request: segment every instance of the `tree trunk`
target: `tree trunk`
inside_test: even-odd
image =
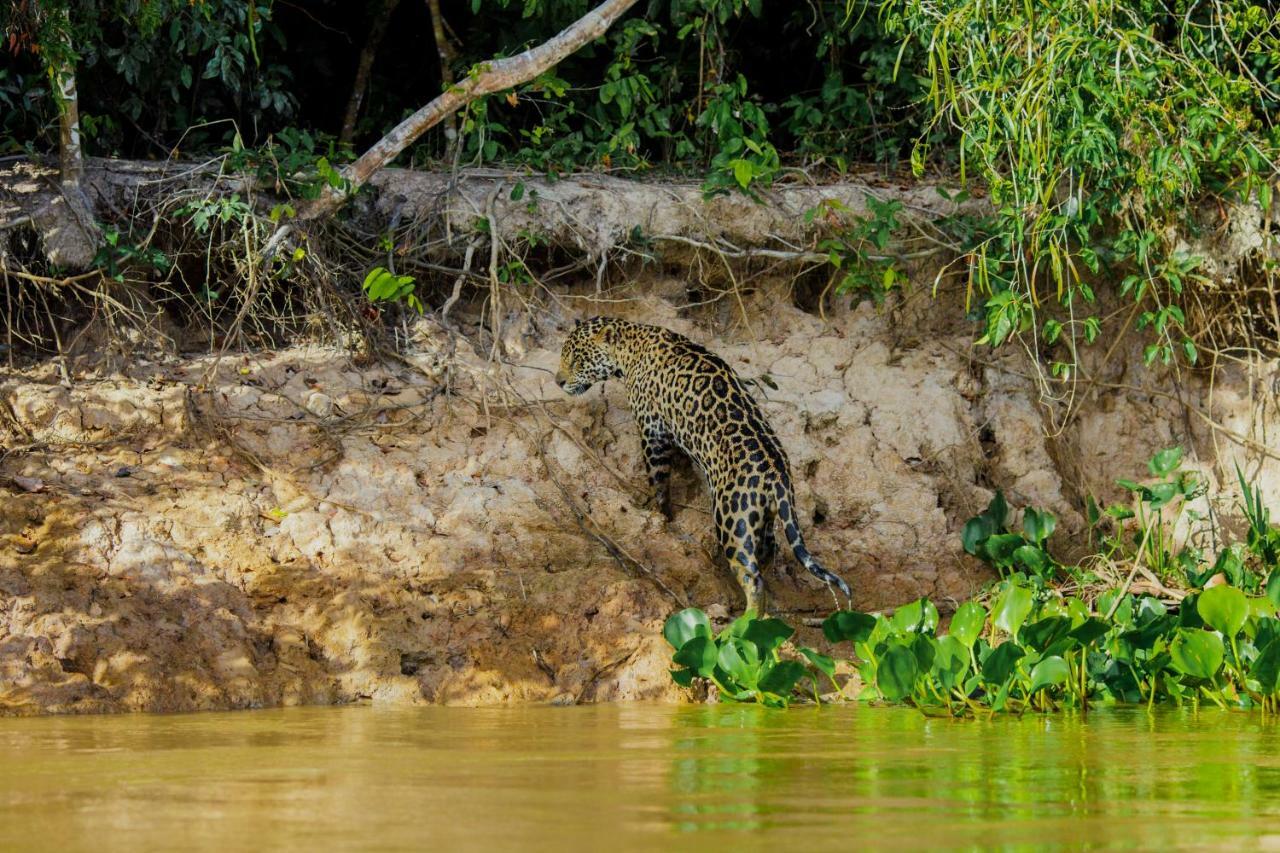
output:
[[[453,88],[455,81],[452,68],[452,63],[456,56],[454,49],[447,39],[439,0],[426,0],[431,18],[434,38],[439,58],[443,89],[447,91]],[[451,159],[458,143],[455,115],[451,113],[446,117],[444,132],[446,139],[445,159]]]
[[[380,11],[374,19],[360,55],[351,93],[339,137],[339,143],[348,144],[352,141],[358,116],[369,87],[372,65],[389,24],[390,17],[401,0],[384,0]]]
[[[101,232],[93,216],[92,207],[82,187],[84,168],[75,67],[73,59],[58,60],[51,70],[53,95],[59,110],[60,122],[60,138],[59,143],[61,196],[35,218],[45,243],[46,254],[53,263],[66,268],[84,269],[91,265],[101,243]]]
[[[550,68],[587,43],[603,35],[620,16],[636,4],[637,0],[606,0],[550,40],[518,55],[481,64],[463,81],[450,88],[402,122],[357,160],[343,169],[342,174],[347,183],[344,189],[326,187],[321,196],[299,211],[299,218],[306,220],[331,215],[374,174],[429,129],[459,109],[482,96],[503,90],[527,81]],[[283,236],[279,230],[268,245],[277,243]]]

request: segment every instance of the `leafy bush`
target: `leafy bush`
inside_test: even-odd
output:
[[[1268,209],[1278,148],[1276,71],[1280,54],[1280,19],[1243,0],[1155,4],[1141,0],[1083,4],[1074,0],[995,4],[980,0],[889,0],[880,9],[884,28],[917,48],[925,59],[915,67],[927,83],[928,129],[920,135],[910,158],[918,174],[936,152],[953,153],[962,179],[975,177],[987,186],[999,220],[970,258],[969,296],[985,302],[986,332],[981,341],[997,346],[1015,332],[1035,331],[1052,345],[1062,334],[1070,349],[1089,332],[1097,281],[1105,266],[1123,275],[1121,293],[1139,303],[1138,328],[1149,328],[1156,338],[1146,349],[1146,360],[1169,363],[1179,354],[1193,363],[1198,355],[1179,304],[1197,279],[1198,259],[1185,255],[1183,241],[1198,230],[1194,217],[1199,201],[1214,194],[1257,199]],[[1069,322],[1061,323],[1045,307],[1055,301],[1068,309]]]

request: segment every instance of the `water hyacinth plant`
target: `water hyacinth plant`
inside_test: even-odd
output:
[[[848,698],[836,672],[856,670],[862,684],[858,699],[912,705],[930,713],[965,714],[1088,707],[1094,704],[1175,702],[1277,712],[1280,693],[1280,575],[1276,563],[1280,529],[1273,526],[1257,492],[1241,478],[1245,512],[1250,525],[1246,542],[1225,547],[1214,563],[1172,548],[1160,510],[1173,504],[1179,507],[1201,492],[1193,477],[1179,470],[1181,452],[1161,451],[1149,467],[1157,483],[1121,483],[1139,505],[1135,513],[1108,508],[1117,523],[1133,518],[1138,529],[1115,533],[1102,543],[1115,554],[1122,539],[1135,540],[1125,558],[1172,570],[1180,566],[1190,588],[1175,602],[1129,591],[1129,579],[1090,598],[1065,592],[1054,584],[1059,571],[1077,581],[1085,573],[1077,567],[1063,567],[1048,554],[1047,541],[1057,524],[1051,513],[1026,509],[1019,532],[1011,529],[1009,508],[999,493],[983,513],[965,524],[964,550],[989,562],[1003,576],[980,598],[961,604],[942,633],[938,609],[925,598],[898,608],[892,615],[837,611],[821,624],[826,640],[847,654],[847,667],[814,649],[788,647],[793,630],[781,620],[745,614],[716,635],[702,611],[687,609],[669,618],[664,634],[675,650],[673,678],[686,687],[703,678],[726,700],[784,706],[798,697],[821,703],[820,682],[836,688],[827,698]]]
[[[851,652],[849,660],[862,679],[861,700],[879,700],[954,714],[1087,707],[1092,704],[1176,702],[1275,711],[1280,693],[1280,626],[1276,600],[1249,596],[1233,586],[1219,585],[1187,597],[1176,611],[1149,595],[1103,594],[1093,606],[1022,576],[997,583],[989,608],[976,601],[965,602],[954,614],[948,631],[940,634],[938,610],[926,599],[917,600],[889,615],[836,611],[821,626],[828,641]],[[759,619],[749,612],[715,635],[704,613],[691,608],[671,616],[664,633],[675,649],[673,678],[685,687],[702,677],[716,686],[722,699],[785,707],[800,686],[817,702],[819,681],[824,676],[844,695],[835,678],[837,661],[810,648],[796,648],[792,657],[783,656],[783,646],[793,630],[779,619]]]

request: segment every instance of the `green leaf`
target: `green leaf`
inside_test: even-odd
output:
[[[1280,608],[1280,568],[1272,570],[1268,578],[1265,589],[1266,596],[1273,604]]]
[[[718,666],[727,673],[736,681],[749,688],[755,688],[760,672],[760,660],[756,646],[739,638],[731,638],[720,646],[717,661]]]
[[[711,638],[712,634],[711,624],[705,613],[696,608],[688,608],[670,616],[664,625],[663,634],[670,645],[677,649],[682,649],[688,641],[697,636]]]
[[[1221,632],[1228,638],[1235,637],[1243,627],[1249,612],[1248,600],[1244,593],[1236,588],[1223,584],[1206,590],[1197,598],[1196,609],[1207,624]]]
[[[1162,477],[1167,476],[1178,468],[1182,460],[1183,452],[1182,447],[1172,447],[1160,451],[1154,455],[1148,463],[1148,467],[1153,476]]]
[[[1262,650],[1251,664],[1250,674],[1258,682],[1262,692],[1269,695],[1275,693],[1280,679],[1280,637],[1270,641]]]
[[[1082,646],[1087,646],[1108,633],[1110,626],[1104,620],[1094,617],[1089,617],[1088,619],[1071,630],[1068,635]]]
[[[998,566],[1006,567],[1011,564],[1014,552],[1019,548],[1026,544],[1026,540],[1020,535],[1016,534],[997,534],[986,539],[982,548],[990,560]]]
[[[744,639],[756,645],[762,653],[768,654],[780,646],[795,633],[794,629],[781,620],[773,618],[768,618],[761,620],[753,620],[748,626],[743,636]]]
[[[832,658],[806,647],[802,647],[797,650],[803,656],[814,666],[830,678],[834,678],[835,674],[835,662]]]
[[[967,601],[959,607],[953,616],[949,628],[949,635],[955,638],[967,648],[971,648],[981,633],[988,614],[981,604],[974,601]]]
[[[1011,582],[997,600],[992,611],[992,622],[999,628],[1012,635],[1016,636],[1032,607],[1032,595],[1030,589]]]
[[[695,675],[694,671],[687,669],[680,669],[678,670],[669,670],[670,674],[674,682],[681,687],[691,687]]]
[[[948,690],[957,684],[961,675],[968,670],[970,662],[969,651],[954,635],[946,635],[936,640],[932,671],[944,688]]]
[[[809,673],[799,661],[787,660],[772,666],[759,681],[757,686],[760,691],[779,695],[785,697],[789,696],[797,683]]]
[[[877,668],[876,685],[883,697],[891,701],[899,701],[911,694],[918,671],[917,657],[911,649],[902,645],[893,645],[882,655]]]
[[[981,666],[982,677],[988,684],[997,685],[1005,683],[1013,672],[1018,660],[1025,656],[1025,652],[1016,642],[1008,641],[993,649]]]
[[[935,630],[938,623],[938,614],[935,606],[927,598],[920,598],[897,609],[891,618],[890,623],[896,632],[926,632]]]
[[[679,649],[673,657],[673,662],[690,670],[696,674],[705,677],[710,677],[716,666],[718,658],[718,650],[714,642],[708,637],[699,635],[692,638]]]
[[[1178,671],[1186,675],[1201,679],[1211,679],[1222,665],[1224,657],[1224,648],[1222,640],[1217,634],[1201,630],[1178,629],[1169,649],[1173,666]]]
[[[962,532],[962,544],[966,553],[975,556],[980,556],[979,548],[983,542],[995,532],[995,525],[988,516],[983,515],[972,518],[967,521]]]
[[[1021,633],[1020,639],[1024,645],[1036,651],[1043,652],[1061,638],[1069,634],[1071,624],[1071,620],[1065,616],[1056,615],[1044,618],[1026,626]]]
[[[876,618],[869,614],[851,611],[836,611],[824,620],[822,627],[824,636],[829,642],[836,643],[848,640],[854,643],[860,643],[869,638],[876,625]]]
[[[1056,518],[1049,510],[1039,511],[1032,508],[1027,508],[1024,513],[1023,522],[1023,529],[1029,541],[1035,544],[1040,545],[1051,536],[1056,527]]]
[[[1037,575],[1044,575],[1046,570],[1051,566],[1050,559],[1040,547],[1033,545],[1023,545],[1015,550],[1012,555],[1014,562],[1031,573]]]
[[[1031,669],[1031,682],[1028,693],[1033,693],[1045,687],[1054,686],[1065,683],[1070,675],[1070,669],[1063,657],[1051,656],[1043,659]]]

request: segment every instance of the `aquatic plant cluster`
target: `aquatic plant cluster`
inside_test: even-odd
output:
[[[1134,545],[1124,556],[1133,567],[1122,583],[1104,588],[1087,584],[1099,576],[1086,565],[1063,567],[1049,556],[1045,545],[1056,524],[1051,513],[1024,511],[1022,533],[1008,531],[1005,501],[1000,495],[964,528],[965,550],[988,560],[1003,576],[981,596],[960,605],[943,633],[936,605],[923,598],[896,609],[891,615],[838,610],[821,623],[826,640],[851,654],[844,663],[809,647],[786,647],[795,630],[781,620],[746,613],[717,634],[702,611],[688,608],[668,618],[663,634],[675,650],[673,679],[686,687],[703,678],[723,699],[782,707],[802,696],[818,702],[858,699],[910,704],[928,712],[953,714],[1079,708],[1097,704],[1174,702],[1276,711],[1280,697],[1280,565],[1277,556],[1280,528],[1273,525],[1256,489],[1240,478],[1248,527],[1246,542],[1226,546],[1212,565],[1190,547],[1171,555],[1166,507],[1202,492],[1193,473],[1177,470],[1182,454],[1174,449],[1157,454],[1149,466],[1158,481],[1142,485],[1125,481],[1139,509],[1126,515],[1118,506],[1089,516],[1096,526],[1106,518],[1141,522],[1102,540],[1102,556],[1113,559],[1125,541]],[[1168,584],[1180,570],[1182,589],[1164,589],[1165,597],[1131,591],[1131,583],[1146,558]],[[861,693],[851,697],[841,675],[854,671],[861,677]],[[1158,540],[1165,549],[1153,555],[1152,540]]]

